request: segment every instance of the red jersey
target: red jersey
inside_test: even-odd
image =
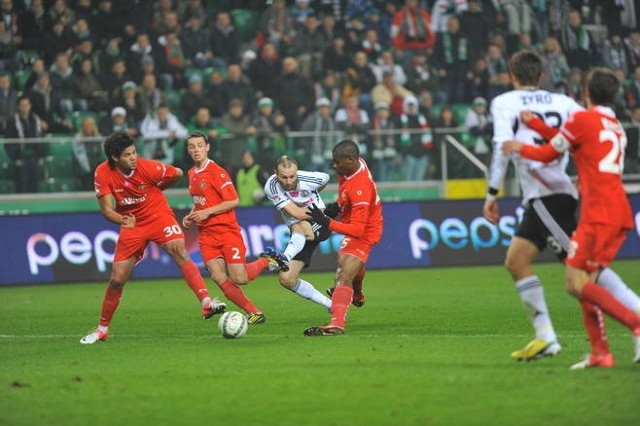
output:
[[[159,185],[176,175],[176,168],[163,163],[138,157],[137,162],[137,168],[128,175],[124,175],[119,169],[110,167],[107,160],[97,166],[94,176],[94,186],[97,198],[110,194],[116,199],[115,211],[124,215],[131,214],[135,216],[137,224],[147,223],[165,215],[174,215]]]
[[[189,192],[193,199],[194,207],[196,211],[201,210],[215,206],[224,201],[229,201],[238,199],[238,194],[227,171],[212,160],[208,160],[206,164],[202,169],[198,169],[194,166],[188,171],[189,187]],[[201,234],[205,231],[220,233],[233,231],[240,232],[235,211],[232,209],[223,213],[210,216],[204,221],[198,224],[199,229]]]
[[[365,161],[360,159],[360,168],[350,176],[339,176],[338,183],[338,197],[337,201],[340,208],[340,222],[332,220],[329,225],[330,230],[356,239],[363,238],[377,243],[382,235],[383,225],[382,208],[375,184]]]
[[[573,153],[579,178],[581,202],[581,222],[590,223],[602,223],[620,226],[626,228],[633,228],[632,211],[621,178],[623,169],[624,155],[627,140],[624,130],[611,109],[603,106],[597,106],[588,110],[577,112],[570,116],[560,130],[560,134],[556,135],[549,144],[538,147],[523,147],[521,154],[528,157],[533,149],[559,153],[568,149]]]

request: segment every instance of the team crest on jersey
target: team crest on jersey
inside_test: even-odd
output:
[[[362,195],[362,191],[361,190],[357,190],[356,193],[358,196]]]
[[[144,184],[138,186],[138,190],[143,191],[145,191],[148,187],[148,185]]]
[[[199,186],[201,189],[205,189],[206,187],[206,182],[202,181],[204,182],[201,182]]]
[[[222,173],[221,172],[220,177],[224,179],[226,177],[224,173]]]

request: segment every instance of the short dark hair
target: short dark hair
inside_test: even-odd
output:
[[[105,154],[109,162],[110,167],[115,167],[115,163],[112,157],[119,157],[126,148],[135,144],[134,140],[128,133],[124,132],[118,132],[112,134],[105,139],[103,146]]]
[[[521,85],[531,85],[538,86],[543,70],[543,63],[541,57],[535,52],[526,50],[524,51],[520,51],[514,54],[509,61],[509,69]]]
[[[340,142],[334,146],[333,151],[334,156],[339,157],[350,157],[355,159],[359,158],[359,147],[354,141],[347,139],[340,141]]]
[[[620,82],[613,72],[611,70],[604,68],[598,67],[593,69],[588,73],[586,86],[588,90],[588,96],[592,103],[598,105],[609,105],[613,104],[620,86]]]
[[[210,144],[209,140],[206,134],[202,132],[198,131],[193,131],[188,135],[186,139],[188,145],[189,140],[190,140],[194,138],[203,138],[205,142],[207,145]]]

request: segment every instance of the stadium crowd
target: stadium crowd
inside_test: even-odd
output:
[[[268,1],[182,0],[0,0],[0,126],[6,139],[42,138],[43,143],[5,143],[0,178],[14,183],[0,186],[0,192],[38,192],[52,171],[62,169],[44,136],[66,134],[73,154],[74,189],[91,189],[91,172],[103,158],[101,144],[91,142],[119,130],[140,138],[139,151],[143,157],[157,159],[185,168],[189,165],[185,142],[188,131],[201,130],[213,140],[214,158],[228,169],[254,179],[247,184],[259,188],[260,168],[271,170],[275,158],[288,152],[307,170],[329,171],[331,148],[344,136],[357,142],[378,181],[427,179],[437,176],[437,154],[442,134],[433,129],[463,128],[462,140],[484,162],[490,156],[492,127],[488,107],[494,97],[512,88],[507,66],[508,57],[522,48],[538,51],[544,59],[546,72],[541,88],[567,94],[582,103],[581,79],[590,67],[600,65],[612,68],[622,83],[615,110],[622,122],[636,124],[629,129],[629,167],[637,172],[637,127],[640,123],[640,7],[632,0],[278,0]]]

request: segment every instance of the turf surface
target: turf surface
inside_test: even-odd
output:
[[[554,322],[565,350],[558,356],[528,363],[513,362],[508,355],[531,339],[532,333],[507,273],[500,267],[370,271],[365,282],[366,306],[350,310],[347,336],[303,338],[303,328],[328,322],[327,312],[279,287],[273,274],[264,276],[245,288],[248,295],[266,312],[267,323],[251,327],[244,338],[226,341],[217,333],[217,320],[202,321],[196,300],[181,280],[130,282],[126,288],[107,342],[82,347],[78,339],[95,325],[105,284],[40,286],[0,288],[0,425],[241,425],[640,425],[640,365],[631,363],[632,346],[628,331],[609,320],[610,340],[618,365],[608,370],[569,371],[567,366],[579,360],[588,349],[577,303],[562,291],[563,268],[553,263],[537,268],[545,287]],[[615,269],[640,293],[640,261],[616,262]],[[331,284],[331,274],[311,274],[306,277],[322,291]]]

